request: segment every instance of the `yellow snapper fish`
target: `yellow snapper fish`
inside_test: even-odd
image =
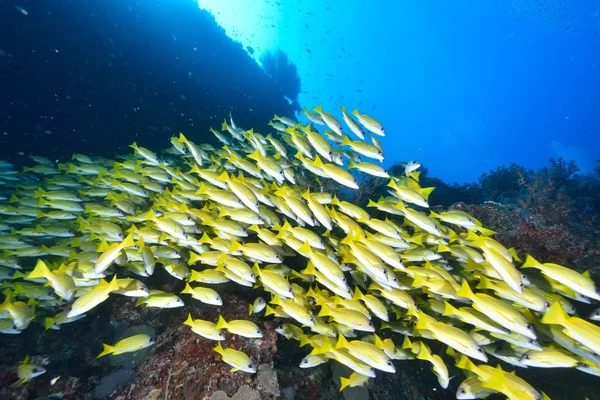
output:
[[[263,336],[262,332],[258,326],[254,322],[245,320],[231,320],[228,322],[220,315],[217,322],[216,327],[218,329],[225,329],[229,332],[241,336],[248,338],[262,338]]]
[[[184,325],[190,326],[191,330],[195,333],[205,338],[216,341],[225,340],[225,337],[221,330],[217,328],[215,323],[208,321],[197,319],[196,320],[192,319],[191,314],[188,314],[188,318],[184,321]]]
[[[340,387],[339,392],[343,391],[346,387],[355,387],[362,386],[368,383],[370,377],[360,374],[354,371],[348,378],[340,377]]]
[[[42,260],[39,259],[34,269],[27,275],[27,279],[46,278],[52,287],[58,295],[67,301],[72,300],[76,290],[75,283],[70,275],[64,273],[53,273]]]
[[[241,351],[229,348],[225,349],[222,347],[220,341],[219,341],[216,347],[213,348],[214,351],[221,355],[222,361],[228,364],[233,367],[231,371],[233,372],[242,371],[249,373],[256,373],[257,371],[253,363],[248,355]]]
[[[348,351],[350,355],[372,367],[379,370],[395,374],[396,370],[390,358],[380,349],[375,345],[364,341],[356,340],[348,342],[344,336],[340,332],[338,340],[336,343],[335,348],[340,349],[344,349]]]
[[[578,366],[580,362],[574,355],[567,351],[562,349],[546,348],[538,350],[531,350],[522,355],[519,360],[523,365],[528,366],[542,368],[572,368]]]
[[[371,132],[377,135],[381,136],[385,136],[385,132],[383,127],[381,123],[373,118],[365,114],[362,114],[356,109],[351,112],[357,118],[361,125]]]
[[[337,361],[345,365],[354,371],[367,377],[375,378],[375,372],[374,368],[362,362],[351,355],[346,351],[342,349],[337,349],[332,345],[331,341],[327,336],[322,340],[322,344],[313,343],[313,350],[311,355],[324,355]]]
[[[342,113],[343,119],[346,124],[354,134],[362,140],[364,140],[365,137],[364,132],[360,126],[353,120],[351,116],[346,113],[345,105],[341,105],[340,109]]]
[[[78,298],[75,301],[72,305],[71,309],[67,315],[68,318],[73,318],[89,311],[107,299],[108,299],[110,293],[119,290],[118,279],[115,274],[110,283],[104,280],[103,279],[89,291]]]
[[[275,332],[314,349],[300,364],[303,369],[335,359],[354,370],[347,387],[375,376],[375,369],[393,372],[392,360],[422,359],[430,362],[441,386],[448,387],[448,372],[443,360],[421,342],[409,343],[412,335],[450,345],[448,354],[461,352],[482,360],[479,349],[514,366],[536,368],[568,367],[599,375],[600,328],[580,318],[568,299],[591,303],[600,296],[588,273],[581,274],[565,267],[528,258],[522,265],[515,249],[506,248],[476,219],[460,209],[436,213],[428,209],[431,189],[419,186],[419,162],[404,163],[400,176],[391,175],[377,163],[362,162],[363,157],[383,158],[383,148],[378,138],[384,134],[382,124],[365,114],[341,112],[345,125],[364,143],[349,138],[333,115],[318,107],[318,113],[304,112],[312,123],[327,126],[322,132],[289,118],[276,116],[270,124],[276,131],[267,136],[235,125],[231,114],[218,131],[211,129],[223,146],[191,143],[183,134],[173,137],[164,157],[134,143],[130,154],[119,161],[76,154],[70,162],[58,164],[42,157],[32,157],[37,164],[23,176],[8,163],[0,162],[0,179],[5,193],[0,196],[0,278],[6,297],[0,306],[0,333],[18,334],[38,316],[47,329],[57,329],[82,317],[112,293],[139,298],[136,303],[158,308],[183,307],[183,301],[174,294],[148,289],[140,277],[153,276],[157,264],[168,272],[167,279],[186,280],[183,292],[206,304],[223,305],[218,292],[210,288],[194,287],[192,281],[211,285],[230,281],[272,293],[271,305],[259,298],[249,308],[249,315],[260,313],[286,319]],[[456,364],[470,375],[460,386],[457,398],[475,398],[499,391],[511,398],[540,400],[544,395],[511,373],[485,365],[476,366],[463,356]],[[195,333],[211,340],[225,340],[222,328],[244,336],[261,337],[260,329],[252,321],[201,321],[189,317],[184,323]],[[375,335],[362,336],[361,331],[376,332],[376,328],[406,335],[404,347]],[[232,355],[232,364],[248,368],[247,357],[221,347],[222,355]],[[363,200],[388,216],[379,220],[357,204]],[[389,182],[389,196],[370,200],[370,188],[382,188]],[[305,269],[285,265],[299,254],[308,259]],[[516,266],[539,269],[544,280],[531,273],[530,280]],[[103,280],[124,270],[139,277]],[[340,198],[353,193],[339,186],[360,190],[356,201]],[[535,340],[534,326],[544,335],[543,346]],[[26,258],[49,256],[33,266]],[[426,208],[427,214],[412,208],[417,205]],[[296,158],[289,157],[290,149],[297,149]],[[361,185],[352,173],[360,171]]]
[[[425,345],[421,343],[418,354],[415,356],[419,359],[427,361],[432,364],[432,369],[438,378],[438,382],[442,388],[447,389],[450,381],[449,373],[447,367],[442,359],[439,355],[435,354],[432,355],[430,349]]]
[[[165,308],[174,308],[181,307],[185,304],[179,297],[171,293],[167,293],[159,290],[149,290],[149,297],[141,297],[137,300],[136,305],[137,306],[144,304],[148,307]]]
[[[193,298],[202,302],[202,303],[220,306],[224,304],[220,296],[214,289],[208,288],[198,286],[193,288],[186,281],[186,285],[184,289],[181,293],[184,294],[190,294]]]
[[[341,137],[343,134],[341,125],[334,116],[327,112],[323,111],[322,106],[323,105],[319,105],[315,107],[314,106],[313,111],[317,112],[320,116],[322,121],[334,132]]]
[[[544,275],[561,283],[567,286],[573,290],[583,295],[596,300],[600,300],[600,292],[590,277],[589,272],[581,274],[571,269],[561,266],[557,264],[547,263],[542,264],[529,255],[521,268],[535,268],[541,271]]]
[[[443,343],[444,343],[462,353],[476,359],[487,362],[487,357],[482,347],[481,348],[470,335],[463,331],[450,325],[439,322],[423,313],[420,313],[415,329],[419,331],[426,330],[430,331],[436,339]]]
[[[486,294],[478,293],[473,293],[466,280],[463,280],[461,288],[457,293],[457,295],[473,301],[473,307],[477,310],[491,318],[495,322],[512,331],[517,332],[533,340],[537,338],[533,327],[518,310],[514,309],[510,304]]]
[[[330,304],[325,304],[317,316],[320,317],[330,316],[337,322],[354,329],[366,332],[375,332],[375,327],[366,316],[359,312],[354,310],[342,308],[332,308]]]
[[[19,379],[14,385],[14,386],[23,384],[28,381],[32,379],[45,373],[47,371],[43,367],[36,365],[30,363],[29,355],[26,355],[25,359],[18,365],[17,370],[17,375]]]
[[[256,314],[262,312],[265,308],[267,304],[265,300],[261,297],[257,297],[249,307],[249,315]]]
[[[556,324],[562,326],[566,334],[589,349],[596,354],[600,354],[600,327],[596,325],[577,317],[570,317],[564,310],[559,302],[555,302],[548,310],[541,320],[542,323],[547,324]]]
[[[138,334],[123,339],[119,341],[113,346],[107,344],[103,344],[103,351],[95,358],[100,358],[110,354],[114,356],[130,352],[134,352],[148,347],[154,344],[154,340],[148,335],[144,334]]]
[[[477,375],[473,375],[468,377],[462,381],[457,390],[456,394],[456,398],[460,400],[485,398],[496,391],[483,387],[483,383]]]
[[[98,247],[98,250],[102,252],[101,256],[97,260],[94,268],[97,275],[103,272],[118,258],[121,251],[128,247],[131,247],[135,245],[132,234],[130,234],[120,243],[115,243],[109,246],[107,245]]]

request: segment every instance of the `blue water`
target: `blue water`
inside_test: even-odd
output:
[[[0,69],[4,86],[0,98],[0,157],[20,164],[32,153],[64,160],[74,152],[96,153],[107,156],[124,150],[134,139],[156,149],[166,146],[168,137],[181,131],[214,140],[207,127],[217,127],[231,109],[244,126],[263,130],[273,113],[292,115],[295,108],[260,70],[260,56],[269,50],[282,49],[296,66],[303,86],[297,103],[310,109],[320,103],[333,112],[341,105],[369,113],[384,123],[388,134],[382,141],[386,151],[386,166],[416,158],[435,176],[449,182],[474,182],[481,173],[512,161],[536,169],[558,155],[576,161],[583,172],[592,170],[600,154],[599,2],[591,0],[551,1],[513,1],[379,2],[377,7],[358,1],[224,1],[201,0],[44,2],[6,0],[0,3]],[[205,29],[206,16],[201,7],[213,12],[217,23],[237,42],[223,43]]]
[[[547,165],[549,158],[560,156],[576,160],[583,171],[589,171],[600,156],[600,59],[600,3],[596,1],[397,1],[377,2],[377,7],[361,1],[301,1],[267,2],[261,7],[249,6],[248,2],[200,0],[200,4],[212,10],[231,35],[254,49],[282,48],[298,66],[303,82],[300,104],[308,107],[321,103],[330,110],[345,104],[369,112],[384,122],[389,134],[382,142],[387,150],[386,164],[390,165],[401,160],[418,159],[435,175],[447,181],[473,181],[483,172],[507,163],[516,162],[531,168]]]

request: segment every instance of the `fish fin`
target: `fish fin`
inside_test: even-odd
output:
[[[442,315],[443,316],[448,316],[457,315],[458,311],[454,306],[447,302],[444,302],[445,307],[443,312]]]
[[[51,272],[47,265],[46,265],[44,261],[40,260],[38,260],[36,265],[35,267],[27,276],[28,279],[39,278],[46,278],[51,275]]]
[[[537,268],[542,265],[541,263],[536,260],[533,256],[529,255],[528,254],[525,261],[521,266],[521,268]]]
[[[180,293],[183,294],[188,294],[192,293],[192,289],[188,282],[186,282],[185,287]]]
[[[465,278],[463,281],[461,287],[456,293],[457,296],[462,297],[469,299],[471,299],[475,297],[475,296],[468,284]]]
[[[54,326],[54,318],[45,317],[45,330],[51,329],[50,328],[53,324]]]
[[[113,352],[115,348],[112,346],[105,344],[103,344],[103,351],[96,357],[97,359],[107,355]]]
[[[336,349],[341,349],[347,347],[349,343],[348,342],[342,333],[340,331],[338,339],[335,346]]]
[[[435,188],[436,187],[428,187],[426,188],[421,188],[420,191],[421,195],[427,200],[428,200],[431,193]]]
[[[218,353],[222,355],[224,351],[223,346],[222,348],[221,343],[219,340],[217,346],[214,347],[213,350]]]
[[[416,356],[417,359],[428,361],[431,361],[433,358],[431,353],[427,346],[423,343],[421,343],[419,352]]]
[[[361,292],[358,286],[356,286],[354,292],[353,300],[360,300],[364,298],[364,294]]]
[[[542,316],[541,322],[545,324],[555,324],[562,325],[569,319],[566,313],[558,301],[553,304],[550,307],[543,317]]]
[[[227,323],[224,318],[223,318],[220,314],[216,325],[216,329],[220,329],[227,328]]]
[[[265,311],[264,316],[275,315],[276,313],[275,309],[268,305],[265,307]],[[250,311],[251,313],[251,308]]]

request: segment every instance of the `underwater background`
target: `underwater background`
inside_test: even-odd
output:
[[[299,145],[284,140],[275,115],[324,129],[305,114],[320,104],[342,122],[341,105],[369,116],[385,125],[385,136],[372,135],[385,151],[384,172],[416,190],[439,215],[459,209],[496,234],[492,237],[519,256],[510,260],[518,266],[528,258],[568,266],[597,287],[600,272],[600,73],[600,1],[470,1],[428,2],[290,1],[94,0],[20,1],[0,0],[0,200],[3,305],[13,304],[7,289],[24,304],[35,297],[15,288],[28,280],[13,273],[32,271],[38,259],[50,260],[58,276],[60,260],[75,257],[63,248],[101,253],[99,242],[121,243],[133,223],[125,217],[75,211],[77,223],[52,218],[40,190],[65,189],[42,168],[28,172],[25,168],[45,165],[31,156],[45,157],[58,172],[80,176],[78,191],[87,193],[104,184],[106,169],[109,177],[125,182],[128,162],[154,159],[128,147],[135,142],[186,172],[192,167],[193,142],[208,155],[203,160],[228,169],[222,141],[210,129],[225,133],[234,152],[251,154],[235,137],[236,126],[268,136],[280,134],[298,176],[278,197],[290,199],[286,190],[331,193],[383,220],[395,214],[367,207],[391,194],[387,179],[360,172],[357,192],[340,183],[325,184],[294,158]],[[215,285],[224,306],[207,306],[184,295],[185,308],[141,308],[129,297],[112,295],[79,321],[48,327],[46,318],[69,308],[66,303],[28,304],[31,320],[16,334],[0,334],[0,399],[66,398],[155,399],[295,398],[300,399],[454,399],[466,375],[447,352],[447,342],[425,336],[433,352],[442,356],[452,378],[446,391],[426,359],[407,361],[423,353],[410,350],[406,360],[394,359],[396,374],[381,372],[367,384],[339,391],[340,376],[349,377],[352,370],[332,361],[306,370],[298,366],[310,352],[308,345],[276,332],[283,319],[247,314],[257,295],[256,290],[231,283]],[[556,368],[525,368],[490,357],[493,363],[513,372],[553,399],[600,399],[600,377],[576,369],[578,360]],[[183,323],[189,314],[205,320],[251,319],[262,328],[261,341],[228,334],[230,347],[246,351],[259,367],[256,375],[232,371],[212,350],[216,343],[193,334]],[[138,213],[153,208],[159,214],[183,199],[170,196],[187,185],[172,173],[151,201],[136,203]],[[153,339],[152,347],[123,355],[96,359],[104,344],[142,333]],[[185,285],[177,274],[161,269],[142,280],[148,288],[181,294]],[[576,306],[576,315],[589,320],[599,301],[569,290],[553,287]],[[415,321],[403,314],[401,319],[412,323],[391,329],[375,324],[382,338],[392,338],[399,349]],[[26,354],[46,372],[15,387]],[[286,264],[298,273],[307,265],[298,249],[287,243]],[[124,229],[118,241],[105,232],[89,234],[102,218]],[[25,257],[20,271],[11,263],[22,243],[42,251]],[[207,222],[202,231],[189,233],[198,240],[208,231],[213,250],[220,230]],[[436,238],[428,244],[426,234],[411,245],[443,253]],[[229,211],[216,201],[206,202],[216,220],[226,218]],[[113,205],[132,187],[109,187],[108,197]],[[181,133],[192,143],[179,154],[170,140]],[[0,320],[14,322],[18,311],[0,309]],[[233,183],[249,174],[237,166],[229,170]],[[319,293],[309,304],[317,318],[317,303],[333,299]],[[99,169],[86,169],[84,161],[72,154],[88,155]],[[405,164],[413,159],[422,164],[415,178]],[[333,237],[350,237],[341,218]],[[425,301],[434,297],[412,287],[413,298]],[[152,218],[144,214],[136,225],[153,226]],[[413,237],[420,232],[412,221],[404,221]],[[543,346],[556,346],[556,338],[545,335]],[[287,216],[280,221],[301,226],[303,221]],[[463,261],[456,253],[446,253],[453,264]],[[173,244],[187,259],[189,248]],[[76,245],[63,237],[75,231]],[[328,238],[321,227],[312,229],[322,238]],[[493,291],[470,281],[472,289]],[[135,273],[118,271],[119,276],[136,277]],[[351,256],[338,252],[340,264]],[[263,180],[281,184],[263,172]],[[44,245],[56,250],[44,255]]]

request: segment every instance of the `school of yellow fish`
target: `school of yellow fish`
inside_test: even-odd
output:
[[[600,377],[600,327],[577,315],[572,302],[600,301],[600,294],[589,276],[556,264],[538,262],[529,255],[523,263],[515,253],[491,237],[495,234],[470,215],[457,209],[439,213],[429,210],[428,198],[433,188],[422,188],[419,183],[419,162],[408,162],[402,176],[390,176],[380,164],[385,155],[378,138],[386,134],[381,123],[367,115],[340,109],[345,128],[335,116],[319,107],[302,111],[311,123],[303,125],[289,118],[276,116],[270,124],[274,131],[267,136],[238,127],[230,116],[214,134],[223,145],[219,148],[191,141],[182,134],[171,139],[172,146],[159,155],[134,143],[132,154],[114,160],[77,154],[67,163],[31,156],[35,164],[18,173],[9,163],[0,162],[0,276],[4,297],[0,307],[0,333],[17,335],[34,321],[54,330],[80,319],[111,296],[135,297],[137,306],[164,308],[181,307],[186,301],[226,307],[214,285],[232,281],[261,293],[249,307],[249,314],[262,313],[283,320],[276,332],[313,349],[299,366],[306,369],[334,359],[353,369],[353,375],[340,381],[341,389],[365,384],[376,372],[395,373],[395,363],[412,359],[429,361],[442,389],[451,381],[446,363],[452,360],[466,374],[455,396],[460,399],[476,399],[498,391],[511,399],[540,399],[548,397],[515,374],[501,369],[498,359],[518,368],[574,368]],[[221,347],[225,332],[249,338],[262,338],[261,328],[250,320],[206,321],[189,316],[184,323],[196,334],[218,342],[214,349],[236,371],[257,372],[253,362],[243,351]],[[370,200],[366,208],[339,199],[330,189],[333,180],[340,196],[359,188],[358,173],[389,179],[389,196]],[[186,282],[181,295],[148,288],[142,281],[160,267],[174,278]],[[105,347],[98,357],[121,354],[153,345],[152,337],[137,334]],[[26,359],[18,366],[19,384],[46,372]],[[600,320],[598,310],[588,320]]]

